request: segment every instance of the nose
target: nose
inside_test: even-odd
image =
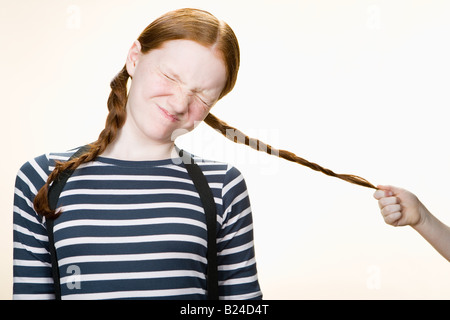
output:
[[[183,114],[187,112],[192,99],[192,93],[185,90],[184,90],[181,86],[175,89],[174,89],[173,93],[169,96],[168,103],[172,111],[178,115]]]

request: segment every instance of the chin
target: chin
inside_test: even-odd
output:
[[[177,138],[183,135],[192,131],[193,129],[194,128],[189,129],[183,128],[179,128],[172,131],[171,138],[173,142],[176,138]]]

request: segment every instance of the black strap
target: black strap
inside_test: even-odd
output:
[[[180,151],[180,155],[191,178],[199,194],[205,212],[207,227],[207,262],[207,282],[208,300],[218,300],[219,296],[218,287],[217,252],[216,236],[217,236],[216,230],[217,216],[216,207],[213,195],[208,183],[201,169],[194,161],[191,155],[186,152]]]
[[[184,163],[188,173],[192,180],[200,196],[201,201],[205,211],[208,237],[207,240],[207,288],[209,300],[218,300],[219,296],[218,287],[217,255],[216,234],[216,226],[217,216],[216,207],[213,195],[208,183],[201,169],[195,162],[190,154],[179,150],[179,153]],[[55,300],[61,300],[61,294],[60,277],[55,245],[53,228],[54,220],[47,218],[46,223],[49,240],[49,247],[51,258],[53,281],[54,279]],[[53,182],[49,189],[48,196],[50,208],[56,210],[57,203],[60,195],[68,179],[72,174],[73,170],[66,170],[60,174],[59,178]],[[89,150],[89,144],[82,147],[69,158],[69,160],[80,156]]]
[[[52,272],[54,282],[55,300],[61,300],[61,295],[60,278],[58,262],[55,245],[53,228],[54,224],[54,219],[46,219],[46,225],[48,234],[49,242],[49,249],[51,258]],[[58,200],[61,193],[69,177],[72,175],[73,171],[71,170],[66,170],[59,175],[58,179],[53,182],[49,189],[48,194],[49,205],[52,210],[56,210]],[[89,150],[89,145],[85,145],[79,149],[68,159],[71,160],[80,156]]]
[[[53,224],[53,220],[48,219],[46,222],[47,231],[49,240],[49,248],[51,260],[52,272],[53,280],[54,284],[55,300],[61,300],[60,276],[59,274],[58,261],[56,255],[56,251],[54,243]]]

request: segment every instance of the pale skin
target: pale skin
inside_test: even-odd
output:
[[[378,190],[374,194],[374,198],[377,199],[383,217],[386,223],[395,226],[404,226],[409,225],[415,230],[426,240],[445,258],[450,262],[450,228],[434,216],[420,201],[414,194],[404,189],[392,186],[377,186]]]
[[[130,86],[126,108],[127,114],[125,123],[118,133],[117,137],[100,156],[124,160],[138,161],[167,159],[178,157],[173,144],[176,137],[193,130],[197,124],[204,120],[212,107],[218,100],[226,82],[227,74],[224,62],[218,51],[213,47],[206,47],[196,42],[188,40],[173,40],[165,42],[162,47],[143,54],[139,41],[135,41],[129,51],[126,62],[126,68],[132,80]]]

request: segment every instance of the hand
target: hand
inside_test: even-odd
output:
[[[393,226],[402,226],[409,225],[413,227],[423,221],[425,217],[424,207],[417,197],[412,193],[404,189],[391,186],[377,186],[378,190],[374,194],[374,198],[378,200],[378,203],[385,222]]]

